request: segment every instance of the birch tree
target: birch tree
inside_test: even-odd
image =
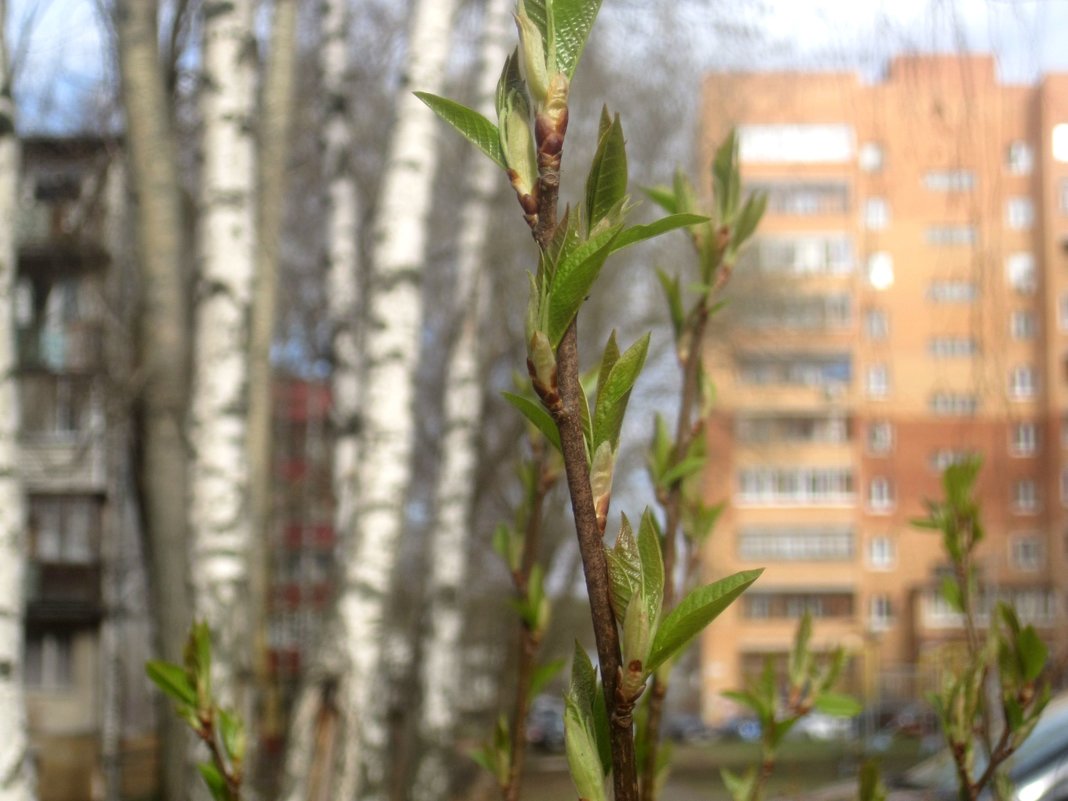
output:
[[[192,608],[188,584],[187,448],[184,431],[189,375],[189,349],[187,288],[184,270],[183,215],[171,110],[160,65],[157,25],[158,4],[152,0],[116,0],[115,17],[127,149],[136,204],[133,210],[143,295],[135,340],[139,345],[137,359],[142,380],[140,438],[141,507],[147,546],[158,654],[170,661],[179,663]],[[186,798],[185,725],[167,710],[161,722],[164,796],[172,801]]]
[[[14,122],[15,114],[4,26],[7,10],[5,0],[0,0],[0,221],[0,316],[0,669],[0,719],[5,721],[5,735],[0,746],[0,801],[27,801],[35,796],[29,758],[28,725],[23,687],[24,597],[23,587],[26,549],[26,505],[19,473],[18,434],[19,416],[16,365],[17,358],[14,311],[14,291],[17,269],[16,230],[19,164],[19,151]]]
[[[340,610],[348,662],[352,665],[339,698],[343,720],[357,724],[358,736],[345,738],[337,797],[351,797],[350,787],[359,787],[360,798],[381,798],[384,783],[388,730],[385,718],[385,694],[377,691],[376,677],[383,664],[384,610],[401,545],[415,431],[414,385],[422,318],[420,271],[425,254],[427,221],[431,205],[435,162],[436,125],[433,116],[410,91],[410,87],[442,86],[457,0],[417,0],[413,8],[407,56],[407,83],[398,94],[396,127],[388,152],[373,235],[374,247],[362,352],[364,361],[358,392],[358,407],[362,410],[354,533],[345,561]]]
[[[479,158],[471,162],[460,220],[454,312],[458,322],[458,331],[445,367],[443,456],[436,493],[436,520],[433,526],[429,561],[429,624],[420,672],[423,691],[419,730],[422,747],[416,775],[414,797],[424,801],[448,797],[456,743],[457,703],[462,694],[462,662],[463,604],[477,463],[477,432],[482,416],[482,393],[479,369],[480,273],[492,215],[491,203],[499,175],[493,162]],[[490,0],[485,8],[476,107],[492,119],[499,66],[506,59],[513,36],[510,0]]]
[[[247,405],[249,320],[255,247],[253,191],[255,149],[251,131],[255,67],[252,33],[252,0],[205,3],[202,24],[203,81],[200,96],[204,132],[199,224],[197,229],[198,275],[195,316],[194,374],[189,436],[192,445],[190,514],[193,536],[191,563],[196,616],[209,624],[214,636],[213,672],[219,699],[248,716],[249,639],[250,627],[248,557],[251,541],[248,501]]]

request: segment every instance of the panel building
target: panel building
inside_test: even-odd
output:
[[[706,571],[715,576],[759,565],[768,568],[756,585],[711,628],[702,645],[705,717],[720,718],[734,711],[719,691],[737,687],[770,655],[785,654],[798,618],[808,609],[816,619],[815,642],[820,649],[842,643],[855,653],[851,682],[871,703],[912,697],[931,683],[960,634],[960,621],[936,593],[944,565],[938,534],[914,529],[908,521],[924,513],[923,499],[940,497],[940,470],[971,453],[983,454],[981,489],[988,532],[981,564],[986,603],[1006,599],[1052,643],[1052,668],[1063,670],[1068,634],[1068,74],[1047,75],[1034,85],[1003,85],[991,56],[912,55],[895,58],[882,78],[868,82],[852,73],[757,73],[708,75],[703,88],[701,164],[709,164],[715,146],[732,126],[739,131],[743,181],[769,195],[768,211],[757,238],[735,267],[726,322],[707,345],[707,363],[719,393],[710,428],[711,459],[706,488],[709,499],[729,502],[706,553]]]

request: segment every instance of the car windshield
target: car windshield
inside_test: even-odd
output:
[[[1061,695],[1049,703],[1035,729],[1014,755],[1009,764],[1009,776],[1015,782],[1019,782],[1060,754],[1068,753],[1068,695]],[[944,750],[904,773],[902,784],[909,787],[948,790],[956,786],[955,766],[948,750]],[[977,752],[973,771],[977,776],[985,768],[986,760],[985,754]]]

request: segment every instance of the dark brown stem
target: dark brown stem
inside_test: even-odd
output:
[[[522,620],[519,627],[519,638],[517,658],[517,679],[511,725],[511,747],[508,780],[502,791],[503,801],[518,801],[526,749],[526,724],[530,706],[530,690],[539,647],[539,636]],[[543,507],[545,498],[556,479],[547,466],[547,458],[544,447],[538,443],[533,445],[536,480],[531,492],[529,511],[524,534],[524,542],[519,569],[514,576],[516,595],[521,599],[526,596],[529,577],[539,551]]]
[[[220,749],[213,720],[202,721],[202,728],[196,730],[197,734],[209,748],[211,755],[211,760],[225,781],[229,801],[240,801],[241,787],[242,780],[240,774],[233,770]]]
[[[708,318],[707,298],[703,298],[694,309],[688,330],[689,348],[681,362],[683,382],[676,428],[673,464],[682,460],[691,446],[695,432],[692,421],[697,400],[701,346]],[[651,695],[648,705],[647,721],[644,733],[645,742],[644,757],[641,769],[641,801],[655,801],[657,767],[664,702],[667,692],[667,679],[654,674],[651,681]],[[674,577],[677,558],[677,531],[681,515],[682,491],[681,480],[669,488],[663,503],[665,514],[663,557],[665,581],[662,607],[664,615],[674,607],[676,595]]]
[[[573,321],[564,335],[557,352],[558,375],[562,409],[555,417],[560,435],[566,473],[589,600],[607,708],[609,713],[615,801],[637,801],[638,794],[635,750],[630,716],[617,693],[621,671],[620,642],[610,599],[610,584],[603,542],[594,506],[585,441],[578,409],[581,402],[576,325]]]

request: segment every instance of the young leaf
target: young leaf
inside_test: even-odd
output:
[[[246,751],[247,739],[243,721],[229,710],[219,709],[218,720],[221,737],[226,754],[233,764],[238,765],[243,762]]]
[[[857,716],[864,709],[859,701],[847,695],[836,693],[823,693],[814,700],[814,708],[828,715],[845,718]]]
[[[627,247],[677,229],[705,222],[709,219],[699,215],[685,213],[669,215],[652,223],[635,225],[627,228],[612,242],[611,253]]]
[[[549,42],[549,37],[548,16],[546,8],[546,0],[523,0],[523,4],[526,15],[534,22],[541,36],[543,42]]]
[[[503,169],[507,169],[500,140],[500,133],[496,125],[480,113],[455,101],[425,92],[413,93],[444,121],[449,124],[499,166]]]
[[[594,698],[597,694],[597,683],[596,670],[586,651],[576,639],[573,656],[571,678],[568,696],[575,700],[583,714],[592,712]]]
[[[530,697],[535,697],[549,684],[562,669],[566,663],[566,659],[560,658],[539,666],[534,669],[530,684],[530,688],[529,693]]]
[[[559,431],[554,420],[542,405],[526,397],[507,392],[502,392],[503,397],[543,434],[550,443],[560,452],[561,446]]]
[[[749,238],[755,230],[765,212],[768,198],[766,193],[761,192],[750,196],[744,205],[733,228],[731,236],[731,247],[736,252]]]
[[[675,214],[679,212],[678,202],[674,193],[670,188],[661,186],[655,187],[643,187],[642,190],[647,197],[669,214]]]
[[[185,669],[178,665],[160,660],[149,660],[145,666],[148,677],[170,698],[180,704],[195,706],[196,702],[196,692]]]
[[[550,37],[553,44],[556,68],[570,80],[573,76],[587,41],[601,4],[601,0],[554,0],[547,6],[550,14],[549,28],[551,32]]]
[[[1045,666],[1048,656],[1048,648],[1036,632],[1033,626],[1027,625],[1020,633],[1018,640],[1018,647],[1023,665],[1023,679],[1028,682],[1033,682],[1038,678]]]
[[[620,206],[620,202],[625,198],[628,179],[627,159],[623,132],[618,113],[600,137],[587,179],[585,197],[588,230],[592,230]],[[607,118],[607,108],[602,112]]]
[[[651,511],[647,508],[643,514],[639,527],[637,542],[641,565],[642,585],[643,596],[650,613],[655,621],[660,612],[665,580],[664,569],[661,552],[659,527]]]
[[[207,762],[197,764],[198,771],[199,771],[212,796],[215,801],[229,801],[229,793],[225,779],[217,767],[213,763]]]
[[[756,767],[751,767],[743,774],[737,774],[727,769],[721,769],[721,777],[733,801],[748,801],[751,797],[757,777],[757,771]]]
[[[705,466],[706,460],[704,456],[697,457],[686,458],[666,471],[660,478],[657,485],[666,489],[671,487],[675,482],[680,481],[699,472]]]
[[[664,292],[668,305],[674,333],[675,340],[677,341],[683,327],[685,315],[683,307],[680,284],[677,276],[670,276],[664,271],[658,268],[657,275]]]
[[[630,522],[625,515],[621,515],[621,530],[617,536],[615,546],[606,550],[611,588],[611,601],[616,619],[622,621],[632,596],[641,587],[642,577],[641,557]]]
[[[554,271],[548,293],[548,336],[553,348],[557,347],[589,292],[608,256],[613,250],[612,246],[622,230],[622,225],[616,225],[596,235],[564,256]]]
[[[595,446],[606,441],[610,443],[614,451],[618,445],[620,432],[631,391],[643,366],[647,354],[650,335],[646,334],[623,353],[609,371],[603,383],[599,385],[592,425],[593,442]]]
[[[600,394],[600,390],[605,384],[609,374],[619,358],[620,353],[616,336],[616,331],[613,329],[610,334],[609,339],[605,346],[597,379],[598,395]]]
[[[806,683],[810,670],[812,656],[809,646],[812,628],[812,621],[811,614],[806,610],[797,629],[793,645],[788,661],[788,673],[792,687],[801,687]]]
[[[761,575],[763,569],[740,572],[693,591],[670,613],[662,620],[655,636],[653,646],[646,669],[652,672],[663,662],[686,646],[693,638],[751,585]]]

